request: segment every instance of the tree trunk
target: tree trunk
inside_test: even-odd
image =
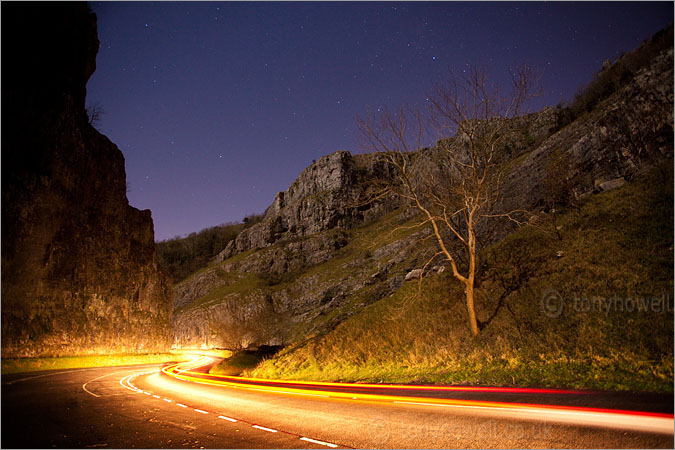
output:
[[[472,335],[475,337],[479,334],[479,330],[475,313],[474,298],[474,291],[476,268],[476,238],[474,231],[473,214],[471,214],[468,221],[468,230],[469,234],[468,245],[469,259],[469,272],[465,284],[465,290],[469,323]]]
[[[469,319],[469,325],[473,336],[477,336],[479,334],[479,330],[476,317],[474,305],[474,292],[473,279],[470,279],[468,283],[466,284],[465,289],[467,308]]]

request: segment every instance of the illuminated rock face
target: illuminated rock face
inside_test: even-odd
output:
[[[85,108],[86,82],[94,70],[97,50],[96,19],[84,3],[52,4],[13,4],[3,8],[2,25],[5,36],[12,36],[12,45],[3,45],[2,124],[2,357],[89,354],[94,353],[162,351],[169,345],[172,293],[166,276],[160,271],[155,254],[153,222],[149,210],[141,211],[129,206],[126,196],[126,180],[123,155],[118,148],[89,124]]]

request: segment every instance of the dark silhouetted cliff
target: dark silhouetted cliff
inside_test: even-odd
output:
[[[2,8],[2,237],[2,357],[36,356],[118,352],[143,352],[164,350],[169,343],[172,294],[167,279],[158,266],[155,252],[153,223],[149,210],[140,211],[127,204],[124,159],[119,149],[90,125],[85,110],[86,82],[95,69],[95,59],[99,44],[96,31],[96,18],[85,3],[6,3]]]

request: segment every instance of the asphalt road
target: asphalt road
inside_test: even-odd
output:
[[[3,448],[326,448],[336,447],[373,448],[486,448],[573,447],[596,448],[673,448],[673,434],[642,432],[616,428],[558,423],[541,417],[512,417],[490,409],[450,408],[434,405],[394,403],[253,390],[257,387],[212,386],[178,380],[157,371],[158,365],[83,369],[6,375],[2,375],[2,429],[0,444]],[[642,396],[639,403],[656,405],[652,409],[663,409],[668,402]]]

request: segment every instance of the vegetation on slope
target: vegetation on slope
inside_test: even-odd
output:
[[[377,220],[349,230],[338,228],[328,230],[306,237],[282,241],[263,249],[251,249],[220,262],[212,263],[205,269],[212,277],[212,287],[206,294],[176,309],[176,316],[188,316],[196,310],[219,305],[228,310],[226,319],[211,311],[209,328],[222,345],[231,345],[231,349],[239,349],[237,335],[253,334],[264,343],[263,336],[283,337],[292,343],[305,339],[307,335],[327,332],[343,320],[356,313],[364,306],[378,300],[393,291],[391,277],[398,277],[399,283],[410,268],[415,267],[422,261],[418,251],[407,251],[407,247],[416,247],[422,251],[412,234],[419,233],[419,228],[408,228],[412,220],[399,210],[381,217]],[[288,247],[307,241],[324,239],[328,242],[344,240],[343,246],[330,252],[330,257],[320,263],[294,262],[282,272],[269,271],[263,263],[262,270],[258,264],[278,259],[294,260]],[[269,310],[269,303],[260,304],[260,300],[266,298],[279,303],[274,312]],[[303,320],[288,320],[294,314],[304,314]],[[247,316],[239,323],[232,318],[239,315]],[[246,315],[247,306],[259,312]],[[288,307],[283,306],[297,301],[300,306]],[[321,309],[312,311],[312,307],[304,308],[305,303]]]
[[[58,357],[32,358],[2,358],[2,374],[18,373],[51,370],[59,370],[77,368],[102,367],[134,365],[163,363],[187,361],[192,359],[195,352],[178,350],[170,353],[124,354],[89,355]],[[198,350],[199,355],[207,355],[226,359],[232,357],[232,351],[211,349],[207,350]]]
[[[561,211],[556,218],[560,239],[545,221],[535,226],[525,226],[486,251],[485,258],[490,261],[490,253],[508,256],[507,269],[490,270],[478,289],[479,302],[478,317],[484,321],[494,313],[505,286],[516,286],[504,298],[492,322],[474,339],[467,328],[461,286],[446,272],[426,278],[418,295],[416,283],[407,283],[394,294],[367,306],[328,333],[289,347],[244,374],[257,377],[320,380],[535,386],[652,391],[673,391],[673,163],[671,159],[644,176],[623,187],[587,198],[578,208]]]
[[[636,50],[623,54],[610,66],[608,60],[587,86],[577,92],[574,99],[566,105],[558,104],[556,131],[567,125],[585,113],[591,111],[603,100],[607,98],[621,86],[631,81],[639,70],[648,66],[654,57],[664,50],[673,47],[673,28],[672,24],[656,33]]]
[[[181,355],[165,353],[158,353],[154,354],[127,354],[75,356],[44,358],[2,358],[2,375],[13,373],[41,371],[48,370],[95,367],[101,367],[146,364],[163,363],[173,361],[180,361],[189,359],[185,355]]]
[[[249,215],[243,219],[243,223],[237,224],[226,224],[204,229],[198,232],[194,232],[185,237],[176,237],[156,243],[156,249],[160,265],[168,270],[173,279],[174,283],[183,280],[191,274],[207,266],[210,260],[223,250],[241,231],[260,221],[262,217],[261,215]]]

